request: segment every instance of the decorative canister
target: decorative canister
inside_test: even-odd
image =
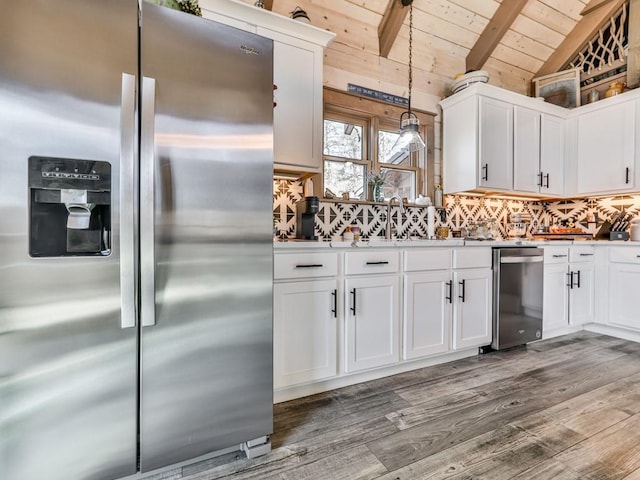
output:
[[[620,82],[612,82],[609,86],[608,90],[605,93],[605,98],[608,98],[612,96],[617,95],[622,93],[624,88],[624,83]]]

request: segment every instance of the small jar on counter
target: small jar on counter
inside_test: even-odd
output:
[[[633,241],[640,241],[640,219],[636,219],[631,222],[630,229],[630,240]]]

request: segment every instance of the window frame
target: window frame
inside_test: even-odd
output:
[[[354,120],[358,123],[368,127],[363,128],[363,159],[359,160],[325,155],[323,146],[322,171],[321,178],[324,192],[324,172],[325,160],[347,162],[365,165],[366,173],[373,172],[380,173],[381,168],[404,171],[413,171],[416,179],[415,195],[422,194],[432,197],[434,188],[434,164],[433,151],[435,114],[412,109],[420,121],[420,132],[426,140],[427,146],[423,151],[412,153],[411,165],[395,165],[391,163],[379,162],[378,157],[378,131],[398,132],[400,115],[406,111],[405,107],[390,104],[330,88],[324,87],[324,98],[323,125],[325,119],[344,122],[349,119]],[[365,200],[350,200],[359,203],[375,203],[369,198],[370,190]]]

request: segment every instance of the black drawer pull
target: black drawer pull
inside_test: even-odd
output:
[[[583,256],[592,256],[595,254],[591,253],[581,253],[578,255]]]
[[[551,256],[554,258],[563,258],[569,256],[565,254],[555,254]]]
[[[352,298],[352,306],[350,309],[354,316],[356,315],[356,290],[355,288],[351,290]]]
[[[301,265],[296,265],[295,268],[322,268],[323,266],[323,264],[299,264]]]
[[[389,264],[389,261],[370,261],[366,262],[366,265],[385,265]]]
[[[337,289],[334,289],[331,294],[331,295],[333,298],[333,307],[331,311],[335,319],[336,317],[337,319]]]
[[[458,298],[460,298],[462,302],[465,302],[465,280],[463,279],[462,281],[458,282],[461,287],[461,295],[458,296]]]

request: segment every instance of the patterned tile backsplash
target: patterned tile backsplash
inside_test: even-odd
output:
[[[496,219],[503,239],[507,237],[506,225],[514,214],[521,213],[529,214],[531,218],[530,230],[534,232],[538,225],[559,223],[563,221],[570,221],[588,233],[595,233],[603,221],[610,220],[623,210],[635,217],[640,216],[640,195],[630,195],[592,199],[573,199],[550,202],[507,199],[477,196],[449,195],[444,197],[445,211],[445,219],[439,218],[435,225],[444,225],[456,230],[466,227],[471,223],[492,218]],[[325,240],[341,236],[347,226],[360,226],[363,238],[384,236],[387,206],[363,204],[321,201],[315,225],[317,235]],[[281,238],[295,238],[295,203],[303,197],[303,187],[300,181],[274,180],[273,211],[277,236]],[[397,235],[403,237],[409,235],[426,236],[426,207],[410,206],[405,209],[405,213],[400,215],[398,207],[394,206],[392,210],[392,219]]]

